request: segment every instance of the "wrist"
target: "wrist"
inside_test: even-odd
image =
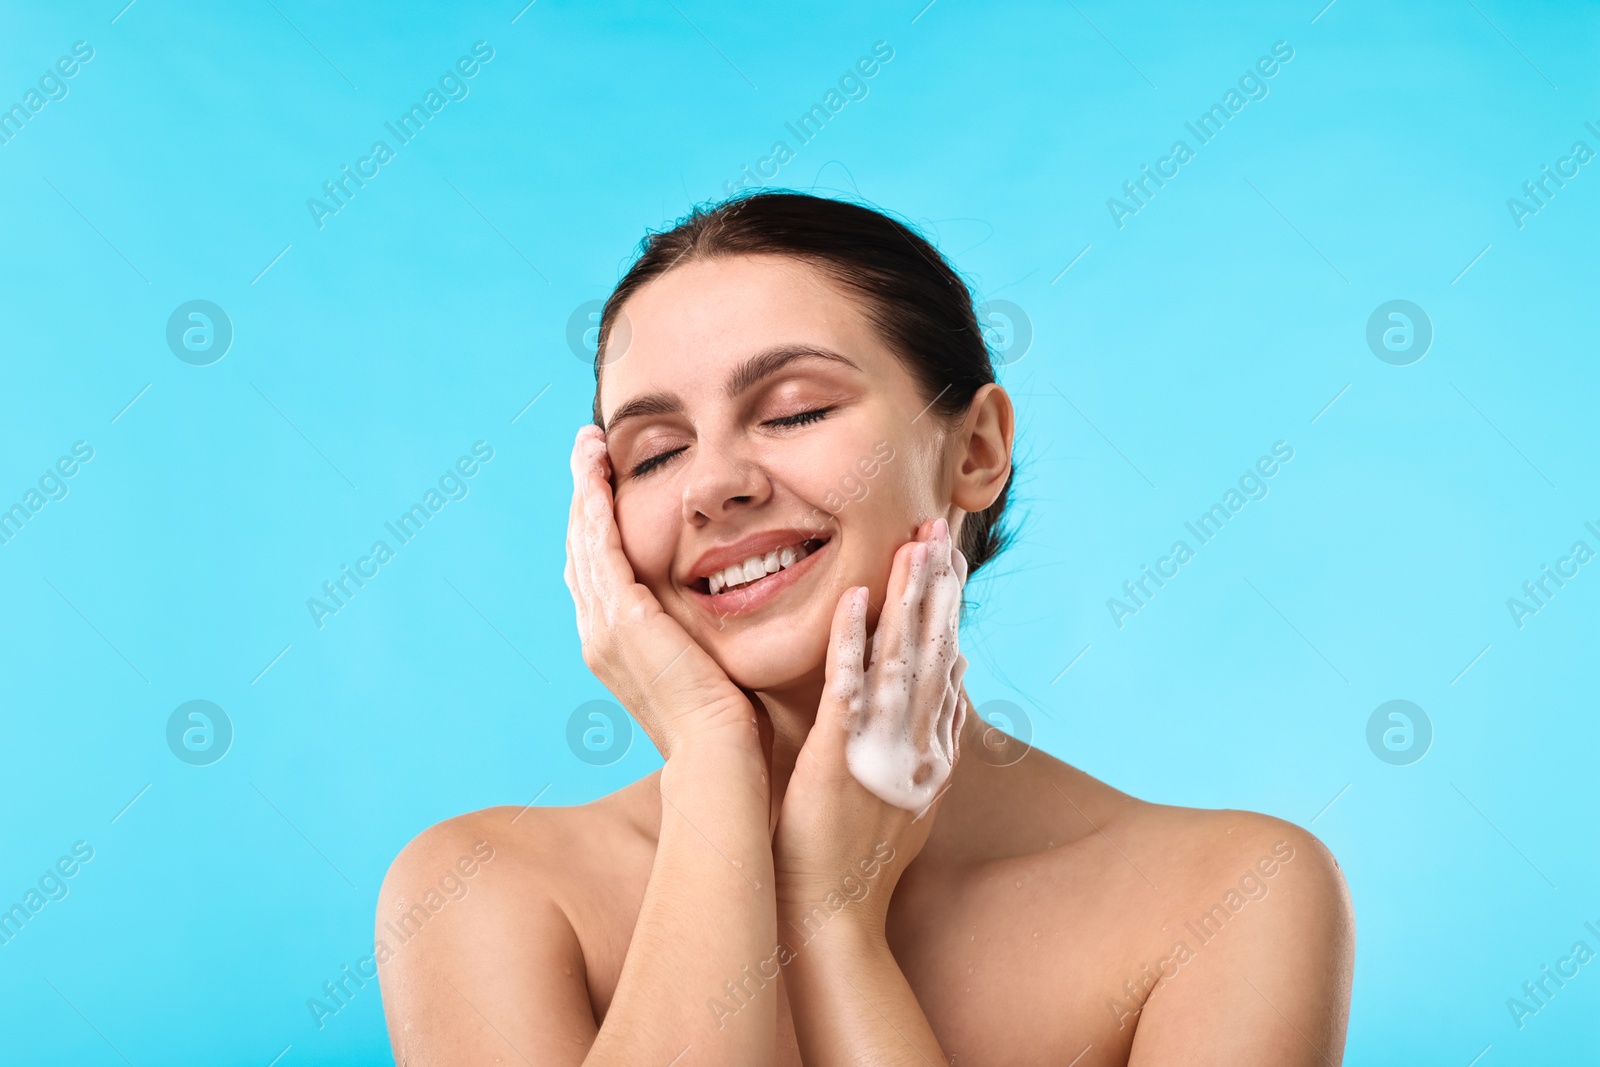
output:
[[[664,790],[672,784],[709,783],[748,786],[764,799],[770,799],[770,784],[759,744],[752,738],[741,738],[736,730],[699,730],[677,736],[665,758],[660,781]]]
[[[825,858],[807,857],[781,835],[785,825],[780,819],[780,842],[775,850],[777,903],[780,919],[788,915],[798,918],[820,912],[830,918],[848,921],[867,928],[883,929],[890,900],[901,876],[901,853],[887,837],[879,840],[869,849],[863,844],[851,846],[849,851]],[[814,831],[825,836],[836,836],[837,830]]]
[[[748,701],[741,698],[736,700],[720,700],[689,713],[657,708],[654,718],[664,724],[660,735],[654,738],[664,758],[669,760],[679,755],[706,752],[732,754],[761,754],[761,744],[754,710]]]
[[[879,900],[876,886],[867,896],[856,897],[837,891],[799,893],[791,886],[786,886],[780,873],[776,895],[777,917],[780,931],[789,931],[801,940],[809,942],[827,934],[827,943],[853,946],[876,941],[885,943],[886,909],[889,887],[884,887]]]
[[[779,903],[777,932],[794,953],[793,965],[799,966],[800,971],[815,975],[828,973],[840,967],[855,971],[855,964],[889,952],[883,915],[862,905],[850,904],[837,913],[832,913],[824,906],[800,910],[788,909]]]

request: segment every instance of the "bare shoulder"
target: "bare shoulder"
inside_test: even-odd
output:
[[[1353,975],[1355,924],[1349,891],[1335,856],[1312,832],[1285,820],[1251,811],[1196,809],[1137,803],[1126,810],[1127,832],[1145,855],[1158,856],[1160,930],[1151,930],[1145,975],[1129,992],[1128,1011],[1139,1019],[1130,1063],[1164,1063],[1177,1056],[1190,1063],[1234,1063],[1264,1056],[1283,1064],[1338,1062],[1343,1047]]]
[[[535,934],[544,945],[559,945],[569,952],[575,945],[571,927],[559,905],[561,874],[561,843],[575,821],[565,809],[494,807],[459,815],[430,826],[411,840],[392,861],[379,893],[374,943],[384,977],[385,999],[392,1011],[417,976],[433,975],[487,946],[495,957],[505,956],[507,945],[519,934]]]
[[[1183,807],[1149,802],[1123,792],[1064,762],[1048,758],[1035,764],[1029,802],[1014,801],[1030,810],[1062,810],[1061,818],[1049,820],[1046,843],[1026,838],[1012,848],[1031,853],[1043,863],[1064,836],[1069,859],[1077,868],[1095,872],[1091,884],[1111,913],[1126,915],[1129,921],[1115,924],[1128,937],[1125,947],[1144,953],[1163,940],[1170,946],[1175,932],[1208,916],[1208,928],[1232,922],[1231,942],[1244,942],[1239,951],[1267,951],[1293,943],[1308,950],[1317,947],[1348,960],[1353,942],[1353,915],[1345,878],[1333,853],[1311,832],[1289,821],[1253,811]],[[1074,898],[1072,907],[1084,906],[1084,898]]]
[[[1126,814],[1131,832],[1169,857],[1164,865],[1177,893],[1205,895],[1223,886],[1237,890],[1248,901],[1274,894],[1295,899],[1294,911],[1305,917],[1348,910],[1348,893],[1342,872],[1332,852],[1311,832],[1291,822],[1269,815],[1245,810],[1188,808],[1137,802]]]
[[[395,856],[380,890],[375,927],[375,947],[392,1044],[415,1062],[431,1062],[442,1050],[471,1048],[503,1055],[540,1053],[538,1062],[579,1062],[595,1035],[597,1003],[591,998],[590,968],[607,964],[602,946],[610,923],[602,914],[627,892],[624,868],[638,863],[645,827],[638,812],[639,783],[588,804],[566,807],[491,807],[444,820],[419,833]]]
[[[423,894],[442,879],[473,879],[473,886],[479,885],[477,876],[498,864],[503,868],[507,859],[529,861],[549,836],[541,831],[557,822],[531,808],[515,823],[511,820],[519,814],[516,808],[497,807],[471,812],[443,820],[417,834],[393,860],[385,878],[380,899]]]
[[[530,881],[554,892],[565,882],[591,872],[591,861],[602,861],[598,874],[616,874],[607,860],[606,846],[618,844],[620,838],[654,841],[648,799],[651,775],[618,791],[581,805],[549,807],[508,805],[486,808],[443,820],[418,834],[400,851],[388,870],[380,900],[421,892],[452,872],[460,878],[477,878],[468,868],[495,868],[496,876],[480,884],[515,884],[521,892],[530,888]]]

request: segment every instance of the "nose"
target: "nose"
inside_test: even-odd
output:
[[[702,438],[689,457],[689,468],[683,495],[683,514],[685,522],[693,526],[702,526],[709,522],[724,519],[742,509],[759,505],[771,496],[771,485],[759,466],[726,445]]]

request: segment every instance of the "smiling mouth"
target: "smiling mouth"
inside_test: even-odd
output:
[[[829,538],[806,539],[796,544],[753,556],[743,562],[732,565],[708,577],[698,579],[693,586],[700,592],[713,596],[725,593],[752,590],[769,578],[783,573],[811,555],[826,544]]]

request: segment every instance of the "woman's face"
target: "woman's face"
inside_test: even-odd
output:
[[[870,587],[870,626],[882,604],[894,553],[924,520],[944,515],[956,533],[960,512],[950,505],[948,432],[900,361],[881,341],[853,299],[815,268],[793,258],[765,255],[692,261],[668,271],[636,292],[623,307],[631,333],[624,351],[607,352],[600,396],[622,545],[638,579],[736,683],[750,689],[777,689],[821,671],[836,603],[849,586]]]

